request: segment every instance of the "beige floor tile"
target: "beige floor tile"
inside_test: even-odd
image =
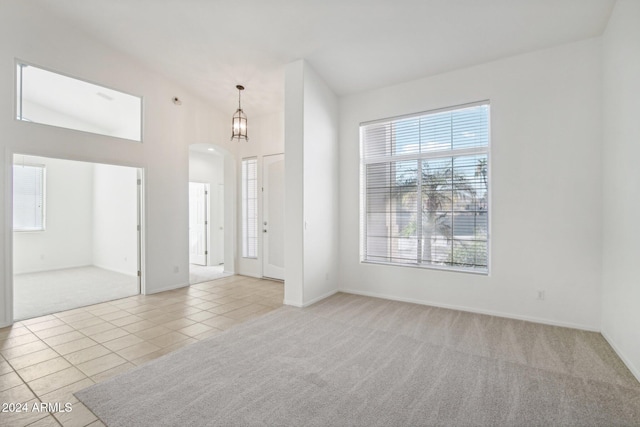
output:
[[[79,330],[88,328],[99,324],[106,323],[105,321],[98,317],[92,315],[92,317],[80,320],[75,320],[67,322],[66,323],[74,328]]]
[[[148,313],[149,311],[158,310],[155,306],[147,304],[142,304],[135,307],[127,308],[125,310],[132,314],[134,314],[139,315],[143,313]]]
[[[5,358],[10,361],[15,358],[38,351],[43,350],[49,348],[46,343],[40,340],[38,340],[33,342],[8,349],[0,350],[0,354]]]
[[[63,325],[42,330],[33,333],[41,339],[43,339],[63,334],[75,331],[70,325],[64,324]]]
[[[123,329],[131,333],[135,333],[149,329],[155,326],[156,326],[156,324],[147,320],[142,320],[137,322],[122,326],[122,330]]]
[[[133,334],[128,334],[128,335],[103,343],[103,345],[112,351],[116,351],[144,341],[144,340]]]
[[[21,335],[29,334],[32,332],[26,327],[22,326],[18,327],[14,325],[0,329],[0,342],[8,338],[20,336]]]
[[[109,349],[106,348],[101,345],[97,345],[79,351],[68,354],[64,356],[69,362],[75,365],[89,361],[105,355],[111,353]]]
[[[87,377],[82,372],[75,367],[71,367],[66,369],[29,382],[29,387],[38,395],[43,395],[73,383],[75,383]]]
[[[160,316],[162,316],[166,313],[161,310],[156,308],[152,310],[147,311],[140,313],[135,314],[142,319],[151,320]]]
[[[189,336],[180,333],[176,331],[172,331],[168,333],[148,340],[146,341],[161,348],[167,347],[189,338]]]
[[[109,330],[91,335],[91,338],[96,341],[101,343],[113,340],[124,336],[129,335],[129,332],[120,328],[115,328]]]
[[[209,319],[216,316],[216,314],[206,311],[200,311],[198,313],[186,316],[187,318],[196,322],[201,322],[201,321]]]
[[[14,372],[10,372],[0,376],[0,391],[4,391],[23,384],[22,379]]]
[[[53,315],[45,315],[47,316],[43,316],[35,318],[23,320],[19,323],[26,326],[33,325],[37,323],[40,323],[52,320],[56,320],[57,318]]]
[[[87,337],[85,337],[73,341],[57,345],[51,346],[55,351],[62,355],[64,355],[88,348],[94,346],[98,344],[97,342]]]
[[[57,413],[53,416],[65,427],[82,427],[86,426],[96,420],[98,419],[90,410],[85,407],[82,403],[78,402],[78,403],[73,404],[71,412],[61,413]]]
[[[86,327],[78,329],[79,331],[88,336],[92,336],[92,335],[116,328],[116,326],[106,321],[101,321],[103,322]]]
[[[126,360],[114,353],[110,353],[95,359],[82,363],[75,365],[75,366],[88,376],[92,376],[110,369],[127,362]]]
[[[19,370],[35,364],[59,357],[59,354],[49,348],[45,348],[45,349],[31,353],[11,359],[11,366],[15,369]]]
[[[50,346],[54,346],[74,341],[80,339],[85,338],[85,335],[77,331],[70,332],[43,339],[44,342]]]
[[[43,418],[33,423],[28,425],[28,427],[59,427],[60,425],[53,415],[48,414]]]
[[[192,338],[194,338],[200,341],[211,337],[219,334],[224,331],[219,329],[211,327],[210,330],[207,331],[203,333],[197,335]]]
[[[170,347],[165,347],[151,353],[149,353],[143,356],[138,358],[131,361],[134,365],[138,366],[160,357],[170,353],[175,350]]]
[[[130,361],[138,358],[152,352],[156,351],[160,349],[160,347],[152,344],[149,342],[142,342],[144,343],[137,344],[118,351],[117,353],[121,356]]]
[[[53,402],[68,403],[66,402],[74,403],[79,400],[72,394],[90,386],[94,384],[93,380],[89,378],[84,379],[79,381],[65,386],[59,389],[49,393],[39,396],[38,396],[42,402]]]
[[[88,425],[85,427],[107,427],[106,425],[99,420],[97,420]]]
[[[142,321],[143,319],[135,315],[129,315],[124,317],[110,321],[110,323],[111,323],[117,326],[121,327],[135,323]]]
[[[0,359],[0,375],[2,375],[8,373],[13,372],[13,368],[12,367],[8,362],[1,358]]]
[[[145,340],[149,340],[156,337],[166,334],[172,331],[171,329],[160,326],[156,326],[136,333],[134,334]]]
[[[125,363],[117,366],[108,370],[98,373],[90,378],[97,383],[108,379],[120,374],[128,371],[135,367],[136,365],[130,362]]]
[[[47,417],[48,413],[39,412],[33,410],[34,404],[39,404],[38,400],[32,399],[33,400],[18,402],[26,405],[25,407],[19,411],[0,413],[0,421],[3,426],[27,426],[37,421]]]
[[[193,321],[185,318],[181,318],[162,324],[162,326],[163,326],[170,329],[176,330],[181,329],[196,323],[196,322]]]
[[[88,307],[87,310],[89,312],[96,316],[100,316],[101,317],[110,313],[118,312],[121,311],[118,307],[111,305],[106,304],[104,305],[96,306],[92,307]]]
[[[206,324],[206,325],[214,327],[218,329],[225,330],[239,323],[239,321],[234,319],[228,318],[224,316],[217,316],[217,317],[203,321],[202,323]]]
[[[179,333],[193,337],[211,330],[212,327],[201,323],[198,323],[194,324],[178,330]]]
[[[94,315],[84,310],[82,310],[71,314],[68,312],[57,313],[54,315],[66,323],[75,322],[77,321],[91,319],[95,317]]]
[[[220,315],[226,314],[227,313],[238,309],[238,307],[226,304],[225,304],[206,310],[208,311],[215,314]]]
[[[33,332],[41,331],[42,330],[65,325],[65,323],[61,320],[55,317],[53,319],[42,322],[27,325],[28,328]]]
[[[7,402],[25,402],[35,398],[36,397],[26,384],[22,383],[19,385],[14,387],[0,392],[0,403]]]
[[[0,342],[0,351],[24,345],[39,340],[39,339],[34,333],[26,334],[9,338],[6,339]]]
[[[71,367],[71,365],[67,360],[62,357],[59,357],[52,359],[29,366],[18,370],[17,373],[21,376],[24,381],[28,382],[51,374],[62,370]]]
[[[115,311],[106,314],[100,315],[98,316],[101,318],[106,321],[113,322],[111,321],[116,320],[124,317],[131,316],[131,313],[127,312],[128,311],[117,309],[119,310]]]
[[[231,303],[237,301],[236,299],[231,297],[225,296],[221,296],[221,297],[211,300],[221,305]]]
[[[164,348],[164,350],[174,351],[184,347],[192,344],[197,342],[199,341],[194,338],[188,338],[187,340],[181,341],[177,343],[170,346]]]

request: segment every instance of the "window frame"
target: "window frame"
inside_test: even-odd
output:
[[[145,98],[141,95],[139,95],[88,79],[82,78],[47,67],[36,64],[16,57],[14,61],[14,120],[31,125],[49,126],[74,132],[80,132],[92,135],[141,144],[145,142]],[[139,108],[136,120],[138,129],[137,136],[133,138],[120,135],[115,135],[111,133],[98,132],[86,129],[65,125],[51,123],[47,123],[30,119],[24,116],[23,105],[24,104],[23,93],[24,78],[23,77],[23,67],[32,67],[40,70],[49,73],[85,84],[95,86],[99,89],[103,89],[138,99],[139,101]]]
[[[359,145],[360,163],[359,178],[360,182],[359,213],[359,244],[360,262],[364,264],[373,264],[456,272],[489,276],[491,271],[491,227],[492,207],[491,200],[492,194],[491,163],[491,104],[489,100],[474,102],[375,120],[359,123]],[[486,196],[487,227],[486,248],[486,268],[478,268],[455,265],[446,265],[434,264],[430,262],[422,263],[416,259],[414,263],[408,263],[367,259],[367,165],[385,163],[389,164],[404,161],[415,161],[422,162],[426,160],[449,159],[474,155],[486,155],[486,179],[487,183]],[[365,156],[365,147],[364,128],[370,125],[392,123],[402,120],[427,116],[435,114],[475,107],[487,105],[487,142],[486,146],[420,152],[416,154]],[[392,237],[388,233],[387,238]]]
[[[12,231],[20,233],[38,233],[46,231],[46,200],[47,196],[46,183],[46,165],[42,164],[26,163],[13,163],[12,168]],[[15,228],[15,175],[14,171],[16,167],[28,167],[41,169],[41,173],[40,177],[41,181],[41,187],[42,201],[40,210],[42,219],[40,228]]]
[[[257,156],[241,158],[241,166],[240,170],[241,174],[241,208],[242,216],[241,220],[242,258],[249,259],[258,259],[259,236],[258,231],[258,162]],[[253,163],[255,167],[255,175],[252,180],[255,181],[255,192],[254,196],[255,202],[255,215],[252,219],[249,214],[249,205],[248,200],[251,198],[249,194],[249,182],[250,178],[245,174],[245,165],[249,166],[250,163]],[[249,231],[251,225],[254,225],[255,233],[255,244],[253,247],[253,252],[250,251],[251,247],[250,242],[251,238]],[[256,224],[249,224],[253,220]]]

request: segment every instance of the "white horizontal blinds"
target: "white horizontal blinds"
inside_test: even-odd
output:
[[[487,172],[489,133],[489,104],[481,104],[467,107],[394,119],[363,125],[361,131],[364,175],[363,180],[363,259],[368,261],[467,268],[486,272],[488,255],[488,177]]]
[[[242,225],[243,257],[248,258],[257,258],[257,161],[256,158],[242,159]]]
[[[42,231],[45,227],[44,202],[44,182],[45,170],[44,166],[34,165],[13,165],[13,227],[14,231]]]

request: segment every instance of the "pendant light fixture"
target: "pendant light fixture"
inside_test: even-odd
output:
[[[233,116],[232,121],[232,135],[231,140],[238,137],[238,140],[244,139],[248,142],[247,129],[247,119],[241,107],[241,93],[244,88],[241,84],[236,86],[238,90],[238,108]]]

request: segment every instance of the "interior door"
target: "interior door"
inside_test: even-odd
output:
[[[207,256],[208,252],[207,243],[207,227],[208,223],[207,218],[208,214],[207,209],[208,184],[189,182],[189,232],[190,260],[190,264],[207,265]]]
[[[263,222],[262,226],[263,234],[263,277],[284,280],[284,182],[285,171],[284,154],[277,154],[263,157]]]

